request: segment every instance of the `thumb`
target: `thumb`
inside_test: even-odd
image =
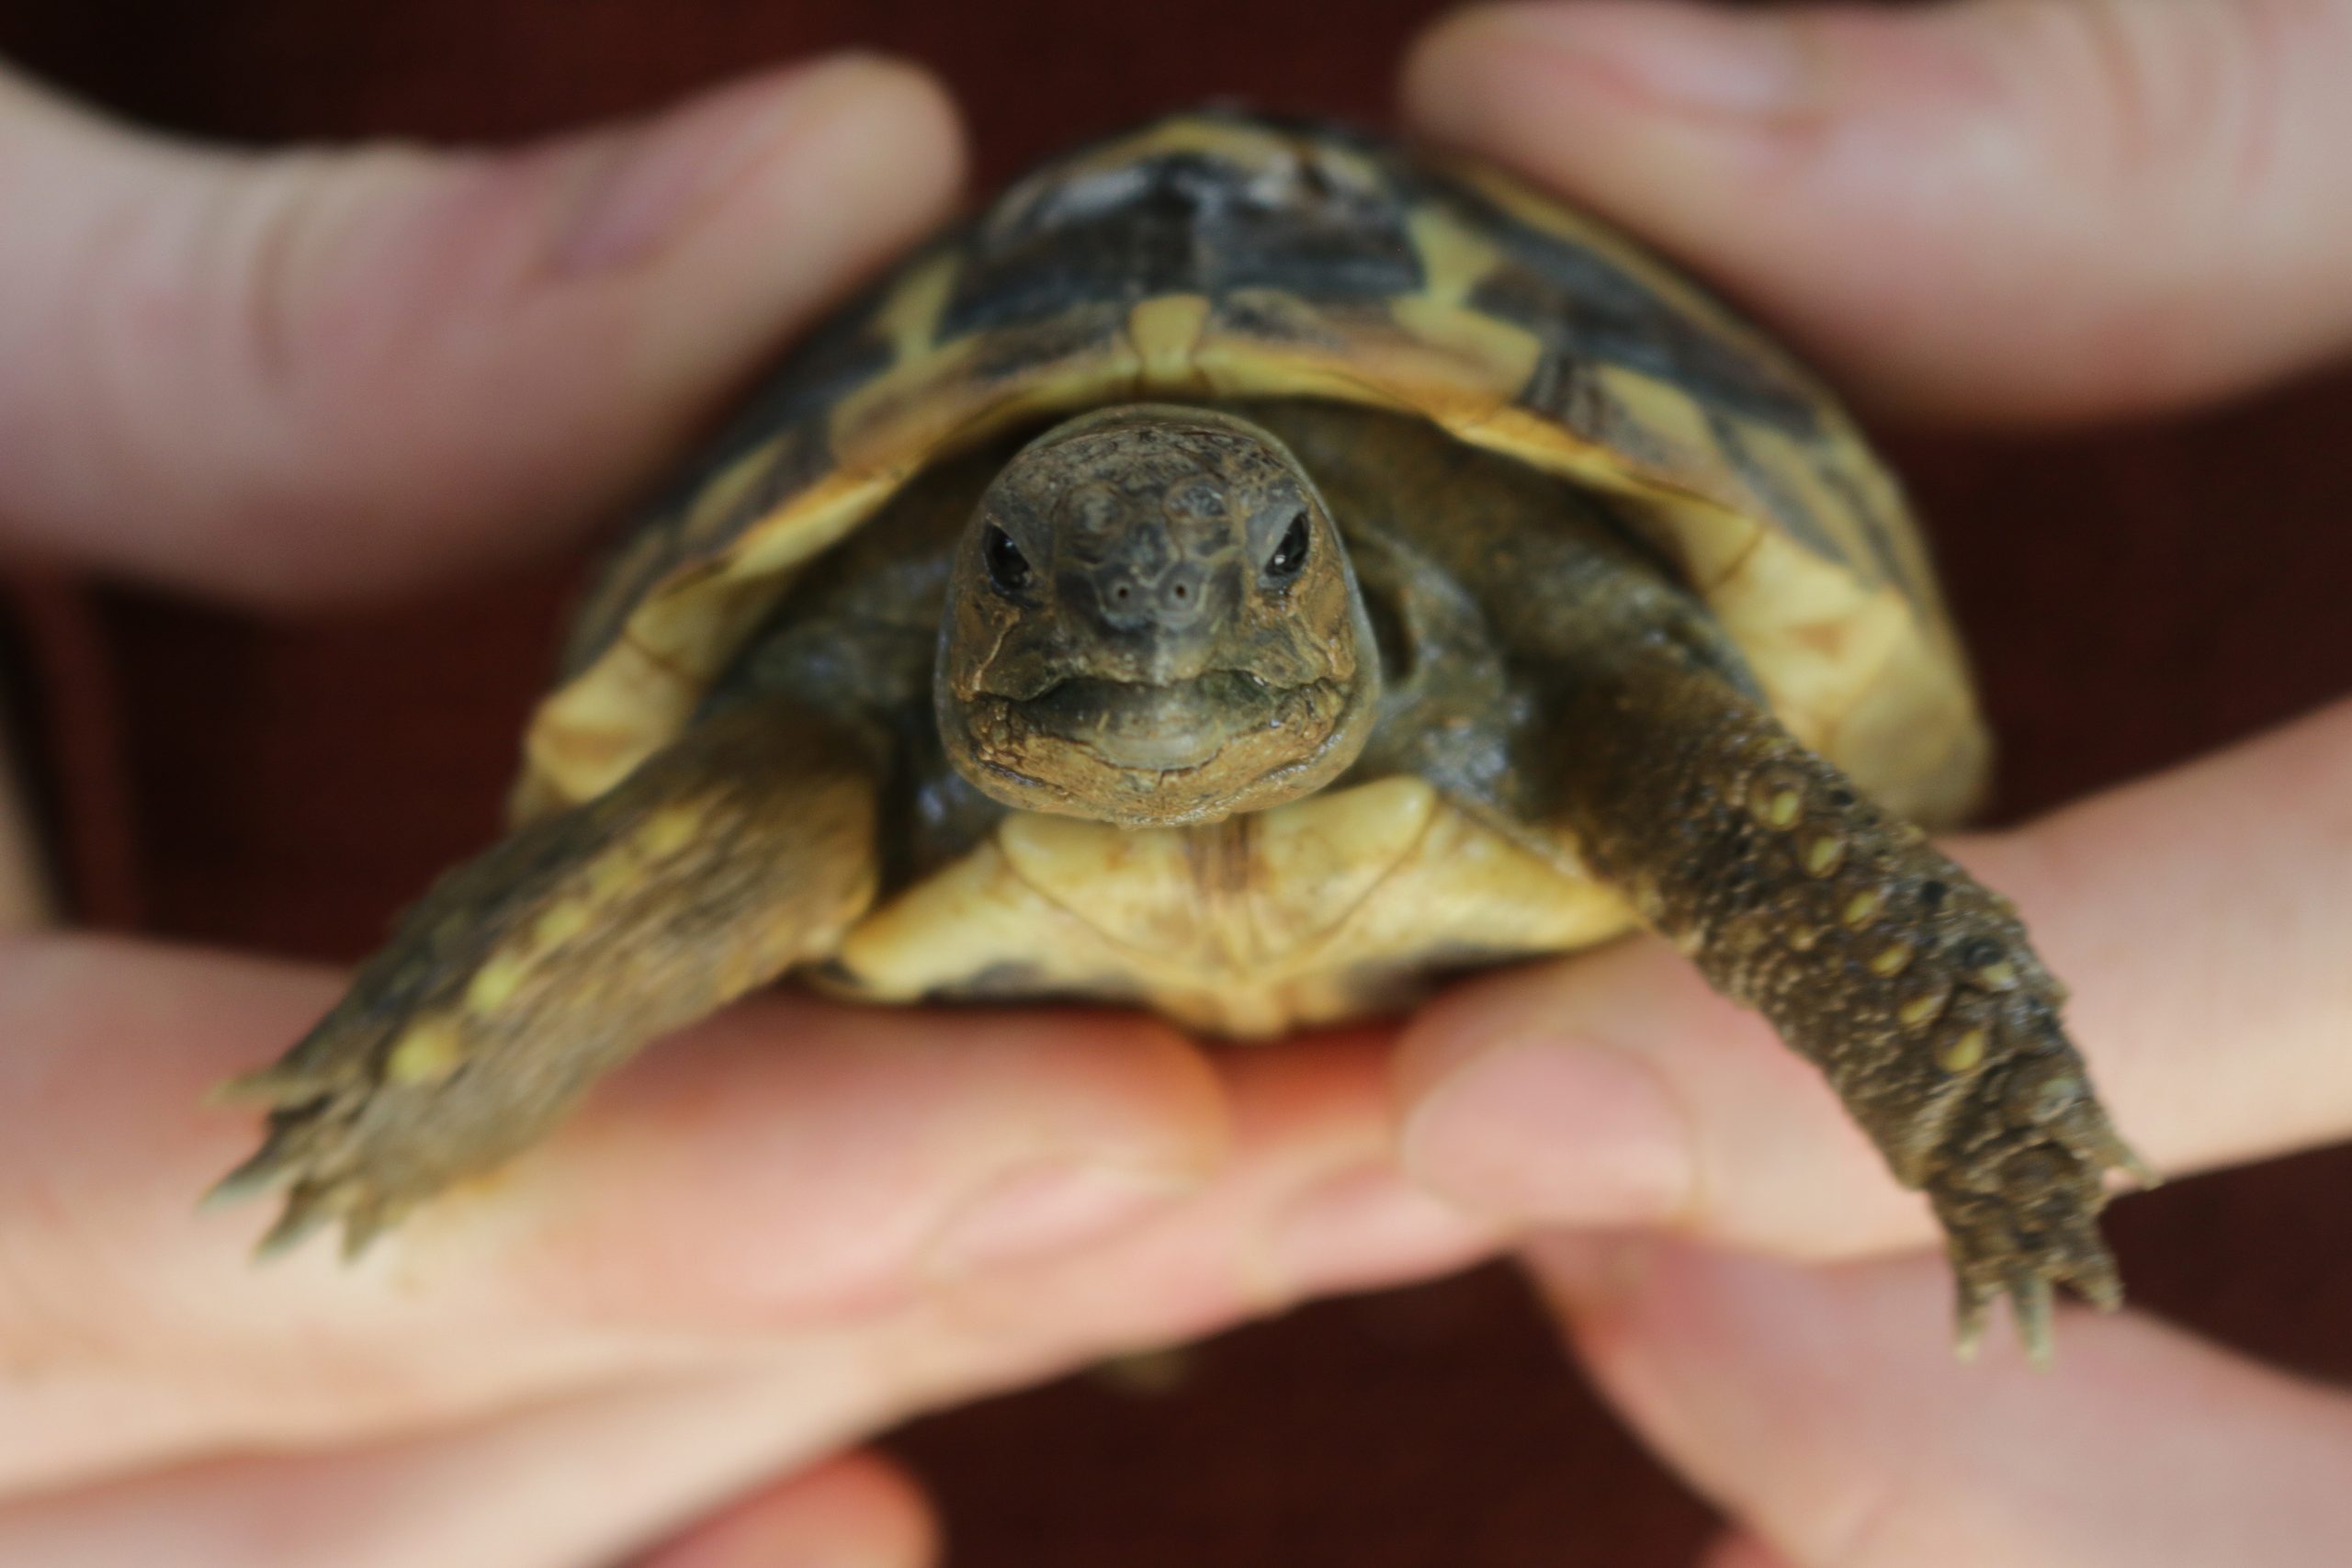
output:
[[[848,57],[772,73],[711,93],[650,122],[581,134],[509,153],[430,152],[398,147],[244,154],[175,143],[112,126],[0,74],[0,185],[11,220],[0,231],[0,528],[15,547],[271,603],[378,590],[528,552],[634,484],[808,313],[940,215],[958,181],[961,146],[952,107],[931,80],[904,65]]]
[[[1420,41],[1406,71],[1405,101],[1420,127],[1582,198],[1690,260],[1789,331],[1842,379],[1880,402],[1938,417],[2043,419],[2132,412],[2228,391],[2343,352],[2352,344],[2352,203],[2340,176],[2341,150],[2351,143],[2352,5],[2343,0],[2223,0],[2196,6],[2111,0],[1974,0],[1928,6],[1823,6],[1735,12],[1663,0],[1488,6],[1449,21]]]

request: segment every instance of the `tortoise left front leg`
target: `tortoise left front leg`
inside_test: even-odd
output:
[[[769,698],[703,722],[597,799],[526,827],[441,880],[403,917],[388,947],[359,972],[347,996],[278,1062],[227,1085],[225,1097],[270,1108],[265,1146],[216,1190],[223,1199],[282,1188],[286,1210],[263,1248],[288,1247],[321,1224],[340,1220],[347,1253],[453,1182],[493,1166],[539,1136],[591,1083],[649,1042],[825,950],[872,897],[876,765],[865,740],[784,699]]]
[[[2150,1179],[2112,1127],[2059,1017],[2064,990],[2036,956],[2012,906],[1938,852],[1917,828],[1876,807],[1834,767],[1794,739],[1747,690],[1736,653],[1707,626],[1673,639],[1628,630],[1595,639],[1562,675],[1554,704],[1558,807],[1597,874],[1625,890],[1647,922],[1689,953],[1715,988],[1761,1012],[1792,1047],[1820,1067],[1904,1184],[1926,1190],[1945,1230],[1958,1282],[1960,1345],[1973,1349],[1992,1301],[2008,1295],[2030,1352],[2047,1355],[2052,1285],[2064,1283],[2102,1308],[2120,1302],[2120,1280],[2097,1227],[2109,1167]]]

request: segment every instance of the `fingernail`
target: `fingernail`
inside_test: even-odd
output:
[[[1688,1207],[1693,1180],[1690,1130],[1653,1068],[1629,1054],[1574,1038],[1519,1037],[1476,1053],[1429,1089],[1406,1120],[1401,1141],[1404,1164],[1413,1176],[1450,1200],[1479,1213],[1554,1224],[1630,1225],[1667,1221]]]
[[[1001,1176],[943,1224],[923,1262],[933,1275],[950,1276],[1048,1257],[1106,1236],[1174,1201],[1198,1182],[1177,1171],[1114,1167],[1081,1161],[1055,1160],[1023,1167]]]
[[[1817,88],[1815,63],[1798,27],[1769,10],[1734,12],[1669,0],[1581,0],[1578,4],[1515,6],[1507,12],[1509,29],[1558,60],[1600,73],[1667,107],[1739,116],[1771,117],[1792,114],[1813,103]]]
[[[786,127],[809,114],[822,115],[837,98],[810,80],[826,68],[807,67],[718,90],[672,111],[643,128],[619,134],[592,155],[595,161],[576,198],[570,224],[558,238],[553,254],[557,270],[572,275],[616,270],[639,263],[666,245],[780,140]]]
[[[1501,1238],[1498,1227],[1423,1190],[1385,1162],[1326,1177],[1297,1194],[1272,1224],[1264,1239],[1278,1288],[1293,1293],[1368,1288],[1466,1264],[1494,1248]]]

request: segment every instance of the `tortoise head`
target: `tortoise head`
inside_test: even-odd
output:
[[[1362,751],[1378,700],[1378,660],[1362,602],[1337,529],[1309,478],[1277,438],[1244,420],[1201,409],[1136,404],[1100,411],[1057,425],[1018,452],[985,493],[955,558],[934,687],[940,730],[953,764],[986,795],[1012,807],[1136,826],[1199,822],[1273,806],[1327,784]]]

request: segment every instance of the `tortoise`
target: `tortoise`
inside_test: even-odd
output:
[[[904,262],[795,349],[605,562],[527,732],[510,836],[435,885],[315,1030],[232,1092],[269,1108],[266,1141],[222,1191],[286,1190],[270,1249],[339,1220],[353,1251],[417,1203],[530,1144],[596,1078],[653,1038],[784,975],[872,1001],[1084,997],[1140,1004],[1204,1034],[1252,1038],[1402,1008],[1447,975],[1655,930],[1821,1069],[1902,1181],[1928,1193],[1949,1237],[1964,1347],[2005,1295],[2030,1349],[2046,1351],[2054,1285],[2112,1306],[2120,1283],[2097,1226],[2110,1168],[2146,1177],[2101,1110],[2016,911],[1926,840],[1978,797],[1991,752],[1962,653],[1897,485],[1824,387],[1767,339],[1622,235],[1506,175],[1354,130],[1216,108],[1168,118],[1047,162]]]

